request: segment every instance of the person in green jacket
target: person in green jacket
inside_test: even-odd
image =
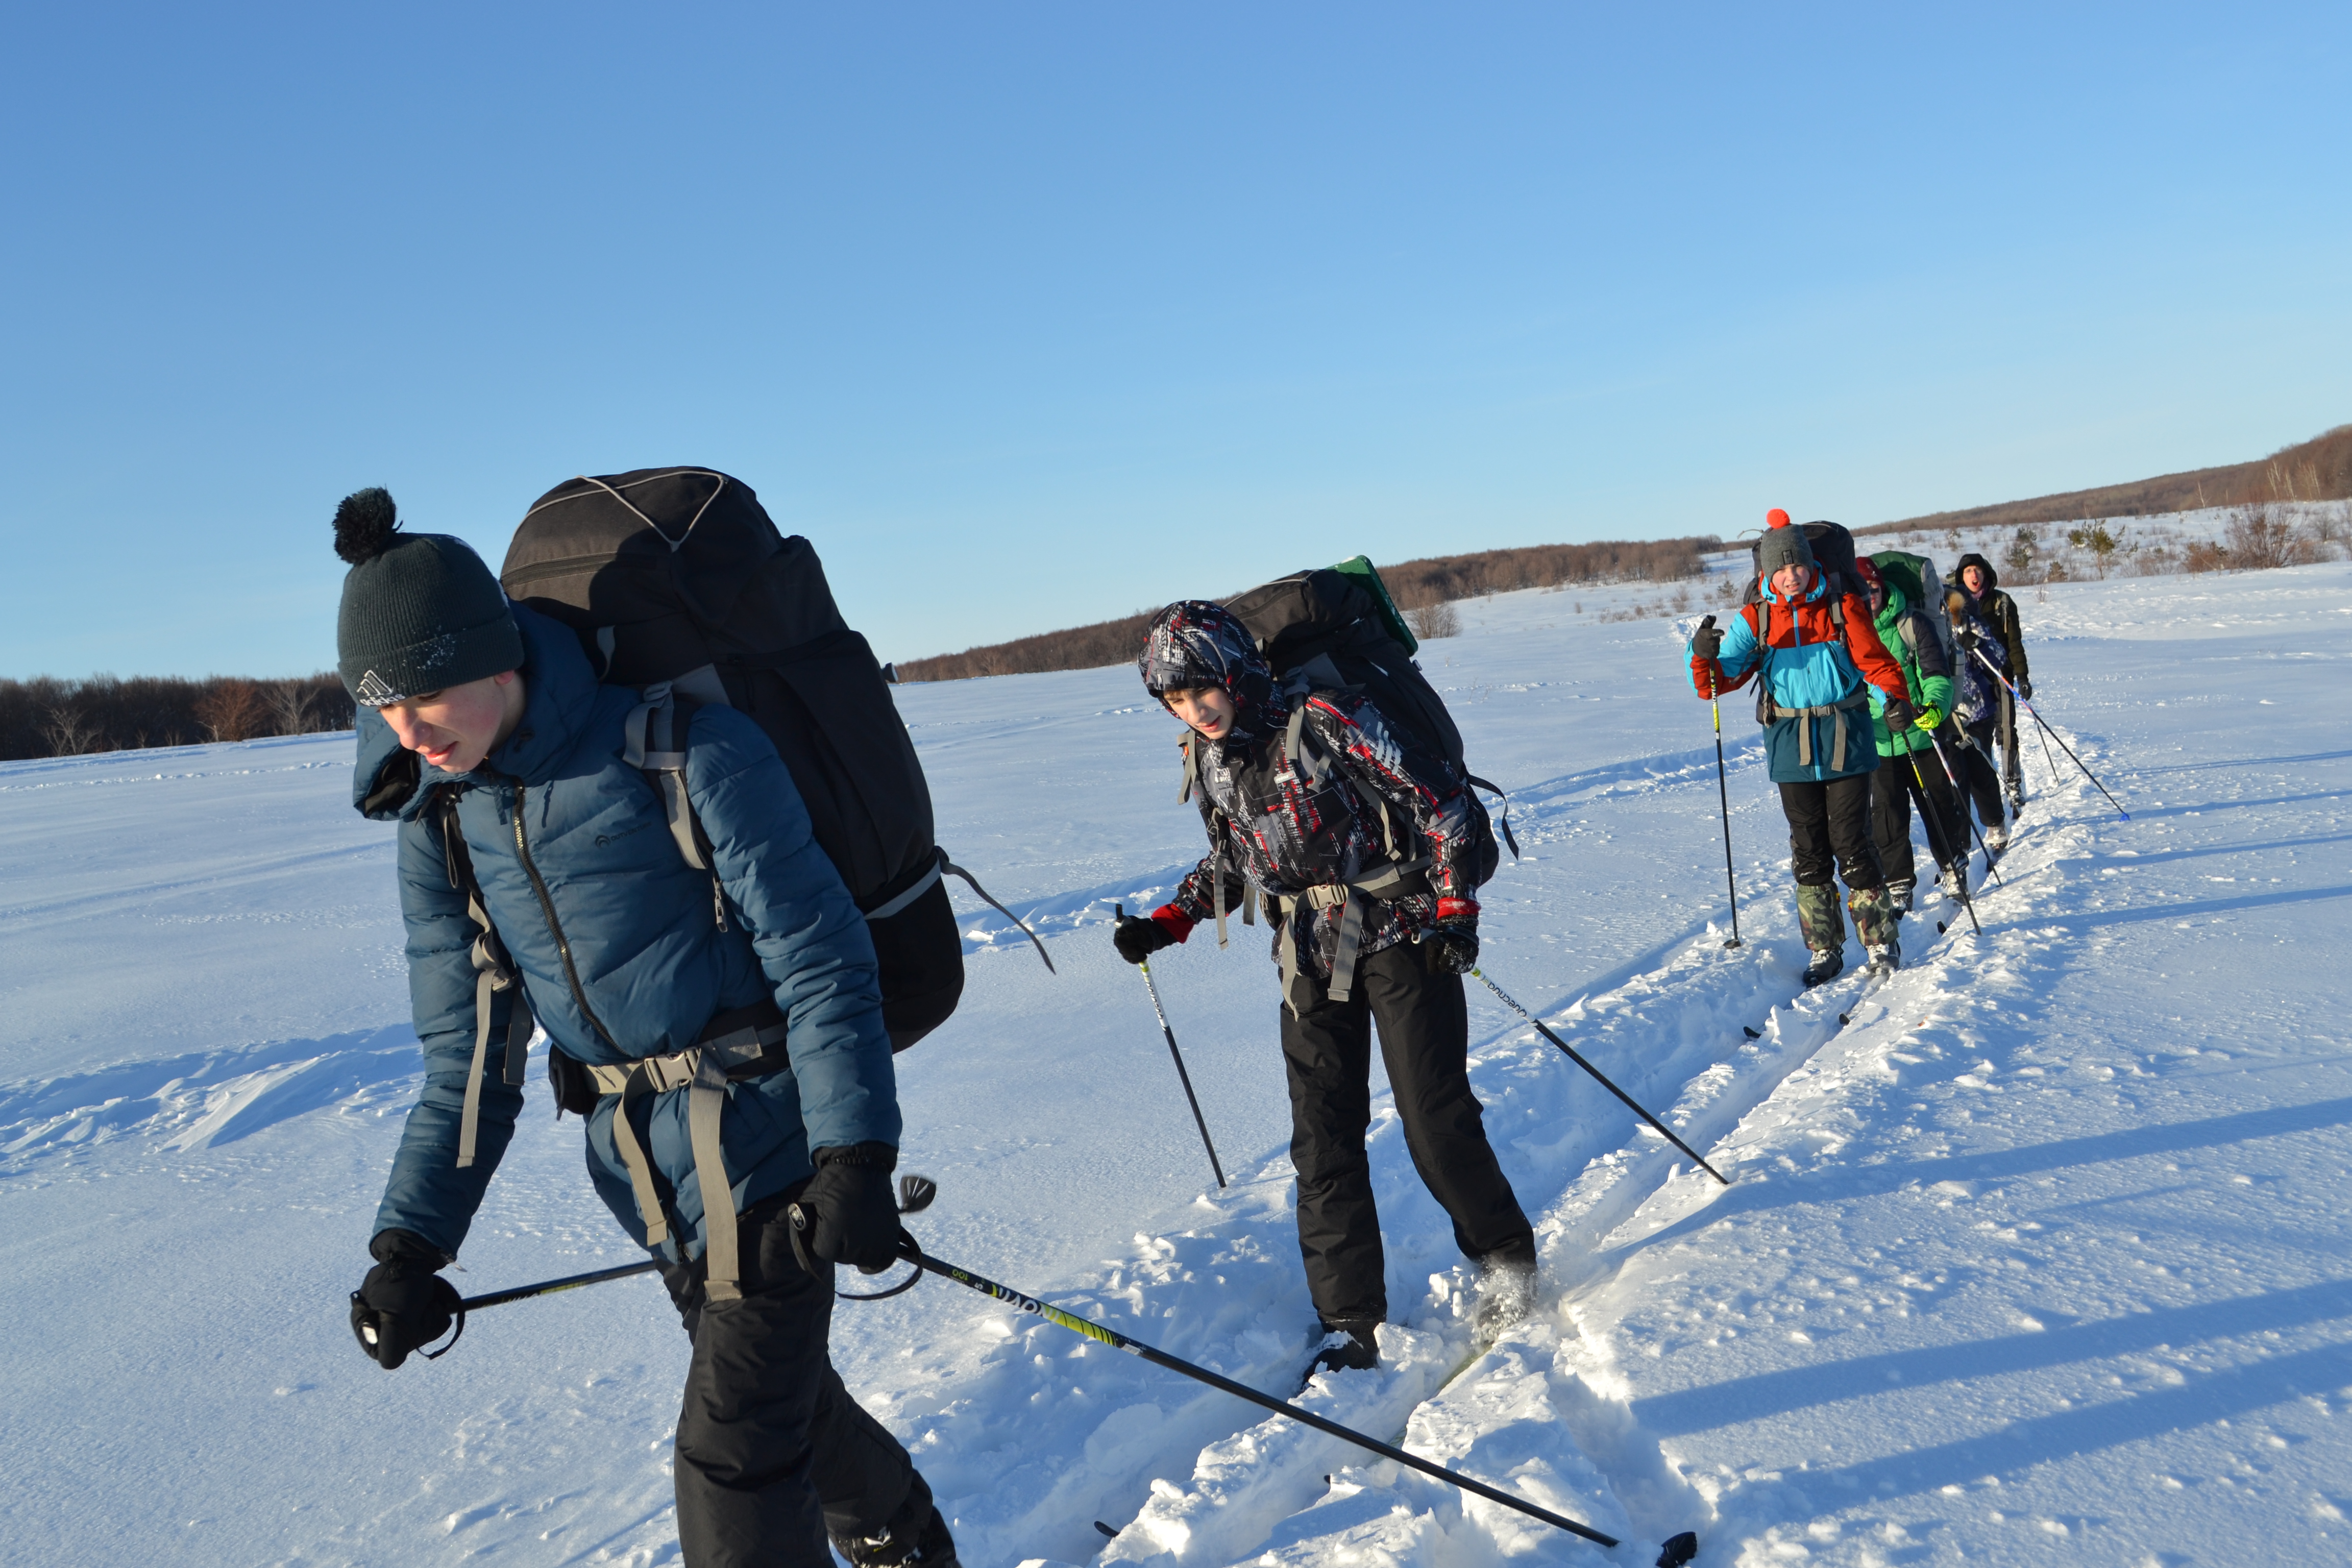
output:
[[[1874,720],[1880,765],[1872,794],[1872,826],[1889,898],[1898,911],[1912,909],[1916,876],[1911,837],[1911,807],[1915,796],[1948,895],[1958,900],[1967,897],[1967,828],[1935,746],[1934,733],[1950,713],[1953,693],[1949,659],[1933,623],[1909,602],[1901,586],[1883,576],[1873,560],[1863,557],[1856,564],[1866,586],[1879,639],[1901,668],[1917,716],[1915,723],[1894,733],[1882,715]]]

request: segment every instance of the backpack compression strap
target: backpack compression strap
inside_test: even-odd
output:
[[[445,863],[452,889],[465,894],[469,920],[480,929],[468,952],[477,973],[476,997],[477,1038],[465,1089],[456,1166],[463,1170],[474,1163],[478,1145],[481,1092],[486,1075],[494,993],[513,992],[501,1077],[507,1086],[519,1088],[525,1083],[529,1041],[533,1031],[533,1017],[519,975],[488,917],[458,823],[456,791],[443,791],[438,817],[444,839]]]

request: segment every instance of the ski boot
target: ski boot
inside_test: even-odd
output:
[[[1801,931],[1812,958],[1804,976],[1804,984],[1810,988],[1833,977],[1843,971],[1843,922],[1832,884],[1800,884],[1797,889],[1797,908]]]
[[[1802,983],[1808,988],[1815,987],[1837,977],[1844,968],[1842,943],[1838,948],[1811,949],[1811,962],[1803,973]]]
[[[1942,868],[1940,885],[1947,900],[1959,904],[1969,903],[1970,895],[1968,884],[1968,868],[1965,861]]]
[[[1479,1260],[1476,1303],[1472,1318],[1473,1340],[1481,1351],[1492,1345],[1503,1332],[1527,1320],[1533,1310],[1538,1271],[1532,1259],[1494,1254]]]
[[[1983,831],[1983,841],[1990,856],[1997,857],[2007,850],[2009,839],[2008,832],[2005,823],[1996,823],[1985,827]]]
[[[1302,1392],[1318,1373],[1349,1370],[1373,1370],[1379,1363],[1376,1318],[1321,1322],[1325,1336],[1299,1384]]]
[[[1890,901],[1897,914],[1911,912],[1915,907],[1916,881],[1912,879],[1895,879],[1886,882],[1885,889]]]
[[[1866,973],[1882,978],[1899,970],[1901,963],[1899,941],[1890,938],[1887,942],[1868,944],[1866,948]]]

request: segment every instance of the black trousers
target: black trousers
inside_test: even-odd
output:
[[[693,1344],[677,1434],[675,1479],[679,1540],[688,1568],[832,1568],[828,1534],[847,1541],[890,1531],[912,1540],[930,1516],[933,1498],[903,1447],[849,1395],[828,1359],[827,1337],[834,1296],[830,1268],[822,1281],[804,1272],[791,1250],[785,1207],[790,1193],[756,1205],[740,1217],[741,1300],[712,1302],[704,1297],[698,1267],[663,1270]]]
[[[1940,865],[1967,860],[1968,829],[1942,765],[1932,751],[1882,758],[1871,797],[1873,835],[1882,871],[1890,881],[1917,881],[1910,826],[1914,798],[1925,788],[1920,815],[1932,854]]]
[[[1834,871],[1850,889],[1877,888],[1885,881],[1871,834],[1871,803],[1874,773],[1864,773],[1822,781],[1783,783],[1779,786],[1790,827],[1794,881],[1801,886],[1831,884]]]
[[[1374,1024],[1412,1161],[1423,1183],[1451,1217],[1456,1244],[1468,1258],[1534,1264],[1533,1233],[1484,1132],[1482,1110],[1466,1079],[1466,1006],[1461,977],[1429,973],[1416,947],[1401,943],[1360,959],[1350,1000],[1333,1004],[1321,993],[1302,1016],[1281,1009],[1281,1037],[1293,1112],[1292,1153],[1297,1174],[1299,1238],[1311,1299],[1325,1321],[1386,1319],[1385,1267],[1365,1139],[1370,1121],[1370,1047]]]
[[[2021,743],[2021,736],[2016,701],[2005,688],[2000,695],[2000,711],[1999,733],[2001,749],[2000,773],[2011,797],[2022,803],[2023,787]]]
[[[1972,744],[1962,746],[1947,745],[1947,751],[1979,822],[1988,828],[2004,825],[2005,812],[2000,780],[1992,757],[1996,720],[1989,716],[1976,724],[1967,726],[1966,732]]]

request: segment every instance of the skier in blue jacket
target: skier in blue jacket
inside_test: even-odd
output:
[[[655,785],[624,757],[635,692],[600,685],[572,631],[508,600],[485,564],[456,538],[397,531],[389,496],[376,489],[347,498],[335,521],[347,574],[338,628],[340,672],[360,703],[357,808],[398,828],[397,865],[414,1015],[427,1072],[386,1184],[352,1321],[364,1349],[389,1370],[447,1330],[457,1293],[436,1271],[455,1259],[515,1125],[530,1021],[545,1028],[559,1101],[584,1112],[589,1172],[599,1194],[632,1237],[656,1253],[694,1344],[675,1445],[677,1522],[689,1565],[830,1564],[830,1542],[856,1565],[954,1563],[949,1531],[903,1447],[847,1395],[824,1351],[835,1263],[886,1268],[900,1234],[890,1186],[901,1127],[869,936],[771,742],[751,720],[722,705],[694,709],[684,742],[686,790],[710,848],[709,871],[687,866]]]

